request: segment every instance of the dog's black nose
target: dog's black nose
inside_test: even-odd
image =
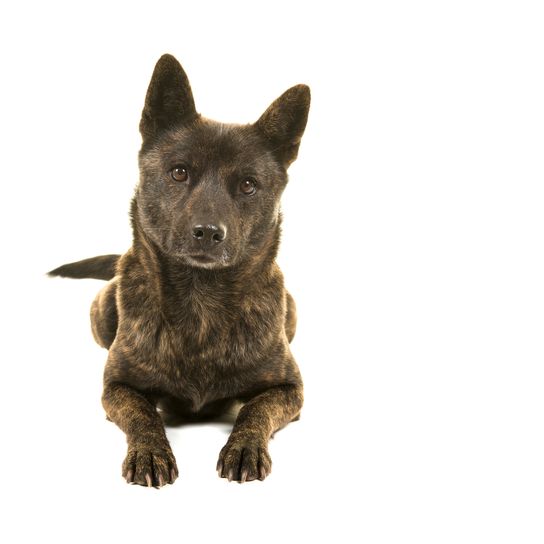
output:
[[[198,224],[200,225],[195,225],[192,229],[192,236],[204,244],[214,245],[221,242],[225,239],[226,235],[226,229],[223,225],[218,225],[208,224],[204,225]]]

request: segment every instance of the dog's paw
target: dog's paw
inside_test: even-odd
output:
[[[136,446],[131,448],[130,446],[122,468],[122,474],[128,483],[132,483],[150,487],[161,487],[168,483],[173,483],[178,475],[178,471],[175,459],[170,448],[155,448],[147,446]]]
[[[264,480],[271,471],[272,463],[267,448],[266,443],[255,442],[243,440],[229,440],[220,453],[217,465],[217,469],[219,476],[227,479],[242,482],[251,481],[257,479]]]

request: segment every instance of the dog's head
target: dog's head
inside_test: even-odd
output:
[[[147,93],[140,125],[143,143],[140,153],[140,181],[135,197],[139,222],[146,235],[165,253],[195,267],[216,268],[234,265],[246,256],[256,254],[277,230],[280,196],[287,182],[287,168],[295,159],[306,124],[310,102],[310,91],[306,85],[295,85],[273,102],[256,123],[246,125],[224,124],[202,118],[196,111],[191,89],[185,72],[174,57],[165,54],[157,63]]]

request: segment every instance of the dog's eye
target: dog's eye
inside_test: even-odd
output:
[[[257,186],[256,181],[251,178],[245,178],[240,184],[240,190],[243,194],[248,196],[252,195],[256,192],[256,188]]]
[[[182,165],[177,166],[171,170],[170,174],[173,180],[179,182],[183,182],[187,180],[188,178],[188,171],[186,166]]]

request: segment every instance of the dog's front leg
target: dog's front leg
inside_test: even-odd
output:
[[[154,405],[142,393],[127,385],[119,383],[106,383],[102,399],[107,416],[123,430],[127,436],[128,448],[127,456],[123,464],[123,475],[129,483],[159,487],[167,483],[172,483],[177,478],[178,472],[175,459],[167,439],[163,423]]]
[[[271,471],[271,461],[268,451],[268,442],[273,433],[294,419],[299,415],[303,402],[303,390],[302,385],[287,384],[274,387],[254,397],[242,407],[237,418],[232,432],[226,444],[220,452],[217,469],[220,476],[241,482],[259,479],[263,480]]]

